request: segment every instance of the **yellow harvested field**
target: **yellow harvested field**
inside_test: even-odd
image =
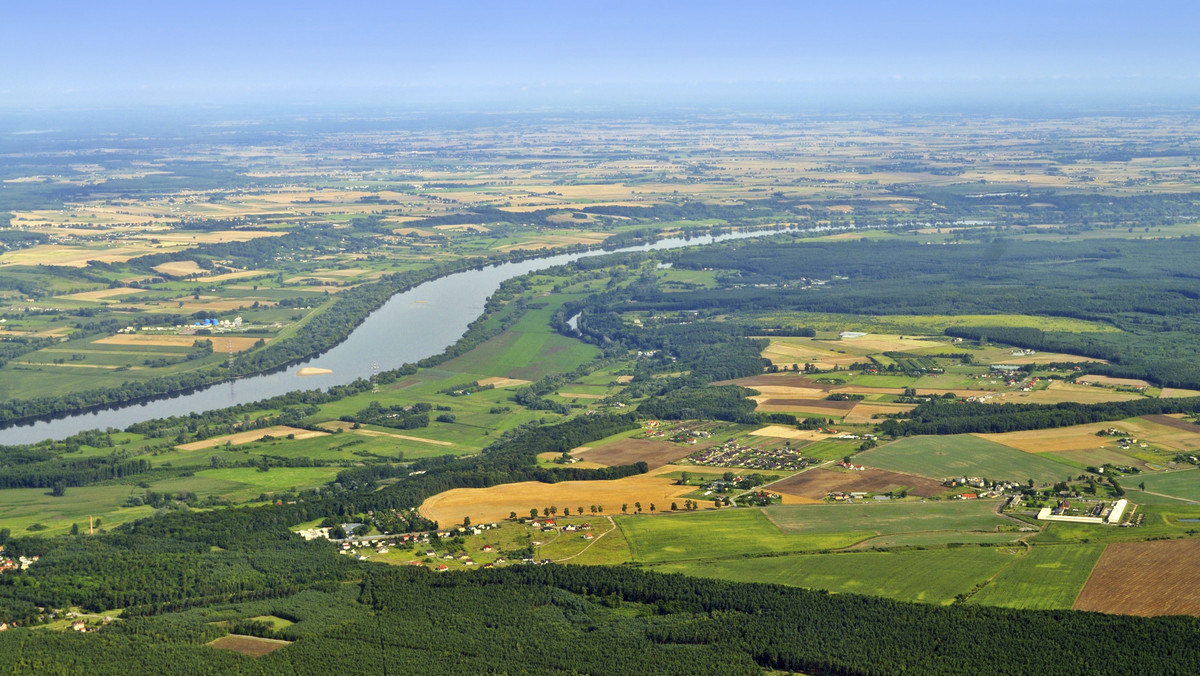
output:
[[[449,490],[427,499],[419,508],[420,513],[427,518],[445,524],[460,522],[467,516],[474,522],[497,521],[507,518],[511,512],[528,514],[531,508],[602,505],[608,514],[620,513],[621,504],[628,504],[631,511],[635,502],[641,502],[645,511],[652,502],[661,510],[667,508],[671,499],[690,493],[695,487],[675,485],[672,479],[643,475],[637,475],[610,481],[567,481],[549,484],[532,481],[500,485],[482,489],[464,488]]]
[[[490,377],[477,381],[480,386],[492,385],[494,387],[498,388],[527,385],[532,381],[511,378],[499,377]]]
[[[1032,355],[1028,355],[1011,357],[1006,357],[996,363],[1019,365],[1034,363],[1065,362],[1093,362],[1107,364],[1106,360],[1075,355],[1064,353],[1042,352],[1038,352]]]
[[[141,289],[126,287],[121,287],[76,293],[57,297],[63,299],[69,299],[98,302],[106,299],[140,293],[145,293],[145,289]]]
[[[947,342],[928,340],[894,334],[869,334],[863,337],[853,338],[848,338],[836,341],[816,341],[817,345],[840,349],[851,348],[873,352],[900,351],[908,351],[946,346]]]
[[[162,274],[179,277],[202,274],[206,271],[194,261],[186,260],[188,261],[173,261],[154,266],[152,269]]]
[[[785,365],[812,363],[819,369],[831,369],[834,365],[843,366],[851,364],[862,359],[853,355],[845,355],[837,353],[823,345],[819,346],[813,343],[812,339],[790,337],[782,338],[772,337],[768,345],[761,354],[775,364]]]
[[[728,468],[697,465],[686,465],[668,464],[651,470],[651,475],[656,476],[663,476],[677,472],[688,472],[692,474],[706,474],[721,475],[728,471]]]
[[[57,328],[40,331],[17,331],[5,328],[0,328],[0,336],[25,337],[58,337],[67,334],[71,329],[67,327],[59,327]]]
[[[751,435],[788,439],[794,439],[810,441],[819,441],[829,439],[829,435],[810,430],[802,430],[780,425],[771,425],[762,428],[750,433]]]
[[[225,445],[227,442],[233,445],[237,445],[255,441],[267,435],[274,437],[285,437],[290,434],[294,435],[295,439],[305,439],[325,436],[329,433],[284,426],[275,426],[259,429],[211,438],[176,446],[177,450],[188,451],[201,450]]]
[[[14,363],[20,364],[26,366],[65,368],[103,369],[111,370],[123,367],[116,365],[102,365],[88,364],[66,363],[51,363],[39,362],[19,361]],[[131,366],[126,370],[142,370],[143,367]]]
[[[205,277],[203,281],[210,282],[225,281],[235,279],[240,279],[268,275],[270,271],[252,270],[240,271]]]
[[[609,236],[605,233],[583,233],[571,235],[561,234],[549,234],[541,233],[536,237],[509,245],[497,247],[497,251],[526,250],[552,248],[577,244],[595,244],[601,242]]]
[[[993,434],[976,434],[978,437],[1031,453],[1089,450],[1105,447],[1111,449],[1117,446],[1115,438],[1095,436],[1097,431],[1114,428],[1133,438],[1177,451],[1193,451],[1200,447],[1200,425],[1195,432],[1185,427],[1174,427],[1139,418],[1119,421],[1092,423],[1062,428]]]
[[[1102,422],[1061,428],[1003,433],[983,434],[975,434],[977,437],[1023,451],[1032,453],[1087,450],[1096,449],[1102,446],[1114,446],[1115,442],[1110,438],[1096,436],[1096,432],[1111,427],[1125,430],[1123,423]]]
[[[90,341],[96,344],[127,345],[173,346],[180,346],[191,347],[196,340],[208,339],[213,341],[214,351],[227,351],[230,345],[236,353],[252,348],[259,338],[233,336],[229,337],[217,336],[171,335],[135,334],[118,334],[111,336]]]
[[[1100,375],[1086,375],[1078,378],[1076,382],[1083,383],[1097,383],[1097,384],[1117,387],[1121,386],[1146,388],[1152,386],[1149,382],[1141,379],[1119,378]]]
[[[586,399],[595,400],[602,399],[608,395],[598,394],[579,393],[563,392],[559,392],[557,396],[570,399]]]
[[[147,244],[109,246],[99,249],[49,244],[14,251],[10,251],[0,254],[0,266],[19,265],[53,265],[71,267],[86,267],[88,261],[94,260],[109,263],[126,261],[132,258],[154,252],[154,246]]]
[[[843,417],[843,422],[853,424],[865,424],[876,422],[873,417],[877,414],[885,414],[904,413],[914,408],[915,404],[869,403],[859,403]]]
[[[803,387],[781,386],[770,385],[764,386],[755,385],[750,387],[764,395],[768,395],[778,398],[819,398],[827,396],[828,392],[824,389]]]
[[[824,504],[824,501],[816,499],[789,494],[783,493],[779,493],[781,500],[781,504],[788,505],[813,505]]]
[[[483,225],[477,224],[455,224],[451,225],[438,225],[432,226],[435,230],[448,231],[461,231],[474,230],[482,232],[490,232],[490,229]]]
[[[616,382],[623,384],[627,383],[632,382],[634,376],[630,375],[621,375],[616,378]]]
[[[1160,394],[1160,398],[1189,397],[1200,396],[1200,391],[1178,388],[1163,388]]]
[[[176,231],[158,231],[133,235],[138,238],[155,239],[161,242],[168,242],[180,244],[197,244],[248,241],[254,239],[266,237],[277,237],[287,234],[286,231],[278,230],[274,231],[268,230],[251,231],[233,230],[198,232]]]
[[[1008,403],[1031,403],[1046,404],[1067,402],[1088,403],[1097,403],[1117,401],[1124,401],[1141,398],[1142,395],[1129,392],[1120,392],[1105,388],[1087,385],[1083,385],[1061,381],[1051,381],[1047,389],[1030,392],[1010,392],[1004,401]]]
[[[411,436],[366,429],[352,429],[353,423],[342,421],[330,421],[332,422],[323,423],[319,426],[331,430],[340,429],[346,432],[368,437],[385,437],[417,442],[447,447],[455,447],[454,443],[443,441]]]

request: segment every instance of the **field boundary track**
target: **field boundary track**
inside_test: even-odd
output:
[[[610,522],[610,528],[603,533],[596,536],[580,551],[572,555],[555,561],[557,563],[568,561],[582,555],[602,538],[611,533],[612,531],[617,529],[615,522],[611,516],[604,516]]]

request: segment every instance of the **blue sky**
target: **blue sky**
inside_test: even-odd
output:
[[[1200,102],[1200,41],[1192,39],[1200,18],[1194,3],[1170,2],[826,2],[691,3],[566,0],[559,2],[359,2],[351,3],[223,1],[191,2],[13,2],[0,11],[0,107],[227,103],[591,103],[622,98],[662,102],[719,102],[732,97],[797,104],[900,99],[982,100],[1021,97],[1054,101],[1088,97],[1133,105],[1171,101]]]

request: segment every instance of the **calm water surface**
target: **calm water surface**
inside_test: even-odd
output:
[[[41,421],[0,430],[0,444],[31,443],[45,439],[60,439],[88,429],[125,428],[132,424],[151,419],[216,409],[256,401],[296,390],[319,389],[351,382],[358,378],[371,378],[373,360],[382,372],[438,354],[460,338],[469,324],[482,313],[486,299],[507,279],[583,258],[619,252],[661,250],[709,244],[714,242],[792,232],[797,230],[764,230],[695,237],[662,239],[653,243],[609,251],[594,251],[550,256],[457,273],[425,283],[392,297],[353,331],[346,340],[324,353],[274,373],[209,386],[186,394],[108,409],[100,409],[47,421]],[[298,376],[296,372],[305,367],[329,369],[332,373],[315,376]]]

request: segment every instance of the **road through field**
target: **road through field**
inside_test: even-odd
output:
[[[583,554],[601,539],[617,528],[615,522],[611,516],[604,517],[610,522],[610,528],[603,533],[598,535],[581,550],[575,554],[564,558],[555,560],[556,563],[561,563],[575,558]]]

